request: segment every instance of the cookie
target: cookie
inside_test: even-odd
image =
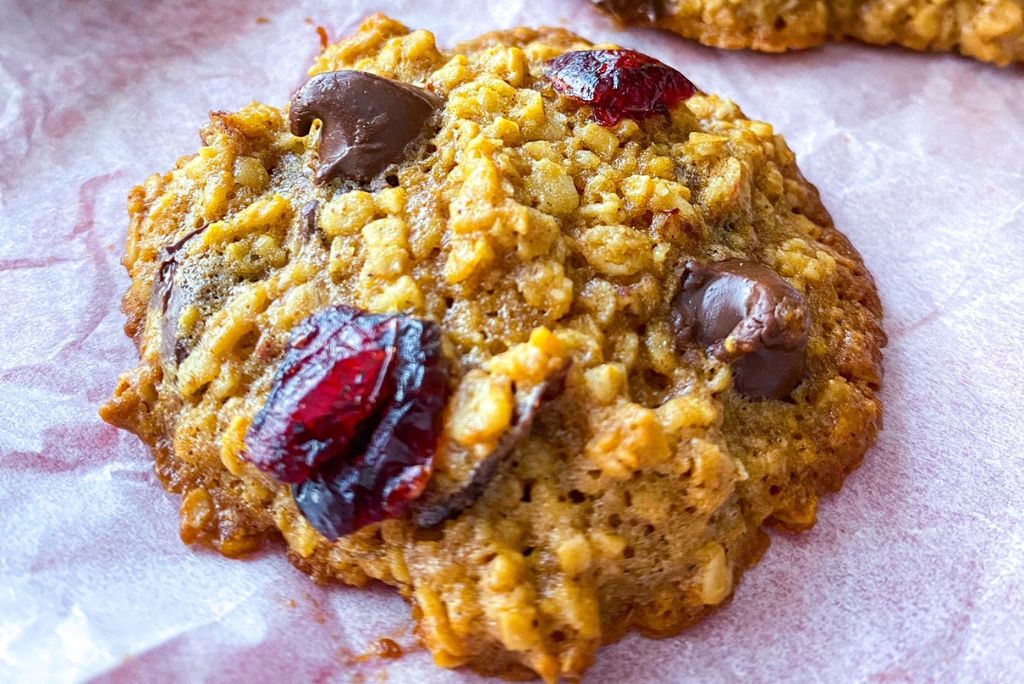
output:
[[[292,563],[318,581],[362,585],[372,578],[395,586],[412,605],[420,638],[440,665],[508,676],[580,677],[601,645],[630,631],[671,635],[726,602],[740,576],[769,546],[765,526],[810,527],[821,493],[836,489],[861,460],[881,426],[882,311],[872,278],[796,166],[794,155],[769,124],[747,119],[732,101],[699,91],[699,74],[684,74],[643,54],[588,42],[566,31],[517,29],[442,50],[431,35],[378,15],[367,20],[353,37],[326,48],[285,110],[257,103],[233,113],[215,112],[202,132],[202,150],[131,191],[125,264],[132,278],[123,305],[141,363],[124,375],[101,415],[149,444],[162,483],[181,497],[181,538],[236,557],[281,538]]]
[[[622,23],[657,26],[711,46],[732,49],[750,48],[768,52],[778,52],[815,46],[832,39],[852,38],[879,45],[896,44],[919,51],[958,51],[969,57],[1003,66],[1024,60],[1024,0],[803,0],[761,0],[726,3],[703,0],[590,0]]]

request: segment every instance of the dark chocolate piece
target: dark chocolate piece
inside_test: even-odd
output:
[[[664,0],[592,0],[596,6],[611,15],[616,19],[624,23],[653,23],[667,14]]]
[[[162,318],[161,325],[161,338],[160,353],[166,365],[175,365],[180,363],[189,351],[179,345],[177,335],[180,315],[186,299],[175,279],[179,265],[178,254],[188,242],[206,230],[207,223],[187,233],[163,250],[154,283],[150,306],[159,305]]]
[[[733,364],[735,390],[751,398],[786,398],[804,377],[806,348],[809,335],[810,311],[803,296],[770,268],[734,259],[710,264],[688,261],[685,266],[682,288],[674,300],[672,316],[679,347],[705,346],[718,359]]]
[[[320,202],[316,200],[312,200],[303,206],[301,214],[300,234],[307,239],[315,235],[318,227],[319,211]]]
[[[413,518],[419,527],[432,527],[456,516],[474,503],[480,497],[503,463],[519,443],[529,435],[536,417],[542,406],[560,396],[564,389],[565,379],[569,368],[569,364],[539,384],[525,397],[517,403],[513,424],[500,439],[493,450],[478,463],[467,481],[451,491],[428,493],[421,504],[415,507]]]
[[[336,178],[367,182],[382,174],[388,167],[404,160],[421,139],[435,118],[434,114],[443,104],[443,100],[429,91],[362,71],[344,70],[320,74],[307,81],[291,99],[289,120],[291,133],[300,136],[307,136],[315,119],[322,120],[319,148],[319,167],[316,173],[317,182],[324,183]]]

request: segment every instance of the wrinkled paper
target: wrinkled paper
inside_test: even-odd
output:
[[[238,108],[255,99],[283,106],[318,50],[317,24],[337,40],[374,9],[435,32],[447,46],[484,31],[520,25],[562,24],[590,37],[634,46],[681,69],[702,88],[735,98],[749,115],[771,121],[797,151],[802,169],[875,274],[887,310],[886,425],[880,441],[842,492],[824,499],[817,528],[799,536],[777,534],[765,560],[748,574],[728,607],[679,637],[654,642],[634,635],[602,650],[588,682],[863,681],[1021,682],[1024,668],[1024,68],[1002,70],[960,58],[846,44],[785,56],[714,51],[650,30],[619,30],[580,0],[301,2],[286,0],[222,0],[205,2],[8,0],[0,1],[0,681],[381,682],[478,682],[476,674],[438,669],[414,638],[408,606],[389,588],[318,587],[288,564],[279,546],[240,562],[180,544],[177,533],[177,498],[160,489],[147,452],[135,437],[101,423],[96,409],[136,359],[117,306],[129,280],[119,263],[126,229],[125,197],[132,185],[199,148],[198,132],[209,110]],[[393,638],[408,652],[396,661],[366,655],[380,637]]]

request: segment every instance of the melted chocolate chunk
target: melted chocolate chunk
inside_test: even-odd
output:
[[[608,13],[618,20],[624,23],[653,23],[667,14],[664,0],[591,0],[597,7]]]
[[[529,435],[538,412],[547,403],[557,398],[563,392],[569,364],[538,385],[517,404],[513,424],[501,438],[493,450],[478,462],[466,482],[436,486],[434,491],[427,494],[416,507],[412,517],[419,527],[432,527],[456,516],[474,503],[482,494],[497,472],[499,467],[513,452],[516,446]]]
[[[312,200],[303,207],[301,214],[301,227],[300,234],[307,239],[315,235],[318,227],[319,210],[320,204],[318,200]]]
[[[186,234],[164,249],[154,282],[154,287],[150,307],[159,306],[162,318],[161,325],[161,339],[160,352],[165,364],[170,365],[179,364],[190,351],[180,343],[177,336],[179,320],[183,306],[189,297],[183,294],[181,286],[175,278],[179,265],[178,254],[188,242],[206,230],[205,224]]]
[[[734,259],[711,264],[690,261],[685,265],[682,288],[674,300],[672,318],[680,347],[705,346],[716,358],[733,364],[734,388],[748,397],[781,399],[788,396],[802,380],[805,368],[805,355],[810,323],[810,311],[802,295],[776,273],[764,266]]]
[[[160,301],[161,311],[166,311],[173,281],[173,277],[178,265],[176,254],[192,239],[197,236],[205,230],[208,225],[204,224],[198,228],[190,231],[163,250],[154,285],[153,299]]]
[[[429,91],[365,72],[344,70],[320,74],[307,81],[293,96],[290,106],[290,130],[294,135],[303,136],[308,134],[315,119],[323,121],[319,149],[319,166],[315,179],[322,183],[338,178],[367,182],[382,174],[388,167],[404,160],[421,139],[435,118],[435,112],[443,105],[443,100]]]

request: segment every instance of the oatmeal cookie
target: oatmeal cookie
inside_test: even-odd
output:
[[[131,191],[125,264],[132,278],[123,305],[141,363],[124,375],[102,416],[150,445],[162,483],[181,496],[181,538],[236,557],[280,537],[293,564],[319,581],[361,585],[373,578],[396,587],[411,604],[419,635],[439,665],[552,681],[582,677],[600,646],[634,629],[655,636],[675,634],[727,600],[740,576],[767,548],[769,523],[799,530],[813,525],[820,494],[837,489],[871,446],[881,425],[881,308],[871,276],[797,168],[793,154],[769,124],[747,119],[732,101],[702,92],[685,75],[651,58],[553,29],[500,31],[443,51],[432,34],[377,15],[319,56],[307,81],[284,110],[261,104],[211,115],[200,151]]]
[[[711,0],[589,0],[623,23],[657,26],[711,46],[731,49],[750,48],[771,53],[820,45],[830,39],[852,38],[879,45],[895,44],[921,51],[958,51],[969,57],[1003,66],[1024,60],[1024,0],[757,0],[746,2]]]

